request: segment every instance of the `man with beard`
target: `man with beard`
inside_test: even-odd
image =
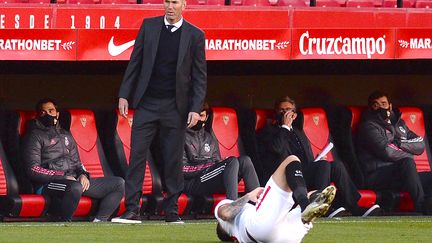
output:
[[[362,114],[362,118],[359,125],[358,140],[358,155],[365,177],[366,187],[377,190],[403,190],[409,193],[414,202],[416,212],[424,212],[427,208],[425,205],[425,193],[430,195],[432,180],[432,174],[428,172],[417,173],[416,166],[413,156],[423,154],[425,147],[425,143],[423,139],[408,128],[403,120],[398,109],[393,109],[389,95],[380,91],[375,91],[368,97],[368,104],[369,108]]]
[[[186,130],[185,145],[183,160],[183,170],[185,181],[184,192],[193,195],[200,195],[216,193],[226,193],[227,198],[233,200],[237,199],[238,195],[238,183],[240,179],[244,180],[247,193],[260,186],[259,185],[258,178],[250,158],[246,156],[235,157],[231,156],[222,160],[220,153],[218,142],[215,137],[204,129],[205,122],[207,121],[210,109],[206,102],[200,114],[200,118],[195,126]]]
[[[53,221],[64,221],[68,222],[72,220],[72,216],[78,205],[81,196],[87,196],[99,200],[99,206],[93,222],[101,222],[108,221],[110,217],[119,205],[121,200],[124,195],[124,180],[119,177],[112,176],[92,178],[81,163],[77,148],[77,145],[70,132],[67,131],[60,127],[58,120],[60,114],[57,110],[57,106],[54,100],[49,98],[40,100],[36,105],[37,117],[30,122],[28,132],[25,137],[22,151],[23,161],[28,175],[34,186],[36,193],[46,195],[53,199],[50,210]]]

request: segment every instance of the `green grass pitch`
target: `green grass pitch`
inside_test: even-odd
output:
[[[189,220],[183,225],[169,225],[159,221],[145,221],[141,224],[133,225],[106,223],[85,223],[81,222],[67,223],[44,223],[38,222],[0,223],[0,242],[58,242],[62,243],[69,242],[218,242],[215,231],[216,220]],[[372,217],[364,219],[355,217],[346,217],[338,219],[319,219],[314,223],[314,227],[305,238],[303,242],[428,242],[432,242],[432,217],[406,217]]]

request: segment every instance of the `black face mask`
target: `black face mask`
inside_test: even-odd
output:
[[[380,108],[375,111],[379,116],[380,117],[384,120],[388,120],[386,119],[390,118],[390,113],[391,115],[390,109]]]
[[[43,115],[45,116],[38,117],[38,120],[46,127],[55,126],[57,122],[57,117],[55,116],[47,115]]]
[[[195,125],[192,127],[191,128],[192,130],[197,131],[201,130],[204,126],[205,122],[204,122],[200,120],[199,120],[196,125]]]

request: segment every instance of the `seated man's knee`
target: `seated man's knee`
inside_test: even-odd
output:
[[[239,159],[238,160],[240,167],[253,167],[253,164],[249,156],[241,156],[237,158]]]
[[[74,181],[68,185],[65,190],[65,193],[68,193],[74,196],[75,197],[81,197],[81,196],[83,192],[83,188],[81,183],[77,181]]]
[[[226,162],[226,167],[237,168],[239,168],[240,164],[238,159],[235,157],[231,157],[227,158],[224,162]]]
[[[405,158],[398,161],[398,162],[401,167],[401,169],[411,171],[417,171],[416,166],[414,159],[410,158]]]
[[[114,178],[113,183],[114,184],[116,189],[124,194],[125,190],[125,182],[123,178],[119,177],[112,177]]]

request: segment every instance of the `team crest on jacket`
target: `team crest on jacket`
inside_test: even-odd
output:
[[[319,120],[319,116],[317,115],[315,116],[313,116],[313,121],[316,126],[318,126]]]
[[[69,141],[67,137],[65,136],[64,140],[65,138],[65,143],[64,141],[66,147],[67,146],[69,145]]]
[[[225,125],[227,125],[229,121],[229,116],[225,115],[223,117],[223,121]]]
[[[210,152],[210,146],[207,142],[205,145],[204,143],[204,148],[205,152],[208,152],[206,153]]]
[[[416,115],[414,114],[410,114],[410,116],[409,116],[412,123],[414,124],[416,120]]]
[[[87,120],[86,117],[81,117],[80,120],[81,123],[84,128],[86,127]]]
[[[399,130],[403,133],[406,133],[406,130],[401,126],[399,126]]]

